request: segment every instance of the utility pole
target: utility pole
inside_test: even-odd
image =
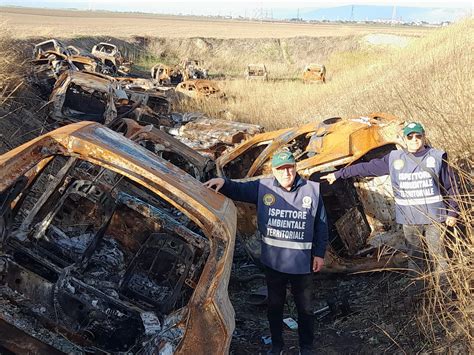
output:
[[[350,20],[351,22],[354,21],[354,5],[352,5],[351,8],[351,13]]]
[[[298,21],[299,19],[299,14],[300,10],[298,7],[297,12],[297,16],[296,17]]]
[[[393,26],[395,24],[396,16],[396,5],[394,5],[393,8],[392,12],[391,25]]]

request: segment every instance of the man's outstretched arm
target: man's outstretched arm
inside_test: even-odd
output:
[[[324,176],[321,176],[321,179],[327,180],[331,184],[339,178],[345,179],[353,177],[371,177],[387,175],[389,174],[389,153],[382,158],[373,159],[368,162],[363,163],[359,163],[354,165],[343,168],[333,173],[328,174]]]
[[[235,182],[229,179],[219,178],[213,178],[204,183],[204,187],[205,186],[211,189],[215,189],[216,192],[220,192],[233,200],[251,203],[256,204],[258,200],[258,196],[259,182],[258,180],[247,182]]]

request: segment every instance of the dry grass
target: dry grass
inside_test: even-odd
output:
[[[15,87],[19,85],[21,81],[23,68],[22,67],[23,62],[21,58],[20,51],[11,36],[11,32],[7,28],[6,24],[0,22],[0,102],[4,102],[5,99],[11,95]]]
[[[418,324],[426,339],[432,344],[432,348],[436,348],[444,353],[450,352],[461,345],[461,354],[470,349],[474,344],[474,235],[473,231],[474,221],[474,200],[472,192],[474,181],[473,175],[467,173],[461,166],[455,165],[457,171],[461,181],[460,188],[461,193],[456,199],[460,207],[459,221],[455,228],[445,230],[445,227],[440,225],[439,228],[445,231],[444,240],[448,256],[446,273],[441,275],[436,271],[426,272],[418,278],[424,281],[425,289],[422,307],[418,319]],[[445,256],[433,255],[430,260],[435,264],[446,261]],[[470,161],[468,165],[472,166],[474,162]]]
[[[44,132],[44,120],[45,110],[40,109],[45,102],[33,92],[25,81],[25,74],[28,69],[27,61],[24,57],[24,53],[25,48],[18,43],[12,36],[12,32],[5,23],[0,23],[0,154],[36,137]]]
[[[345,52],[332,54],[326,64],[329,78],[328,84],[305,85],[300,81],[278,81],[262,82],[228,81],[221,84],[229,97],[228,101],[197,104],[186,109],[200,110],[214,116],[218,114],[222,117],[232,117],[237,120],[261,124],[270,129],[292,126],[312,120],[336,115],[343,116],[362,115],[375,111],[389,112],[405,120],[415,120],[423,122],[428,128],[429,136],[434,144],[452,153],[472,152],[473,130],[464,127],[472,127],[472,104],[473,100],[472,69],[472,53],[474,20],[467,20],[459,24],[446,28],[437,30],[424,38],[413,40],[409,47],[402,49],[390,49],[379,50],[361,47],[358,51]]]

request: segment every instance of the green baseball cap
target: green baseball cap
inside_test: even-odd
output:
[[[407,136],[412,133],[417,133],[424,134],[425,131],[423,126],[419,123],[415,122],[412,122],[408,124],[403,128],[403,132],[404,136]]]
[[[272,168],[277,168],[286,165],[293,165],[296,163],[294,157],[292,153],[288,151],[281,151],[276,153],[275,153],[272,158]]]

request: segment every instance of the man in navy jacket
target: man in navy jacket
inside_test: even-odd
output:
[[[312,272],[319,272],[323,266],[328,236],[328,229],[325,211],[319,188],[319,183],[303,179],[296,172],[295,157],[289,151],[280,151],[272,157],[273,178],[265,178],[250,182],[240,183],[221,178],[215,178],[204,183],[208,188],[212,188],[235,200],[256,204],[258,230],[261,236],[261,261],[264,266],[268,291],[268,316],[272,338],[272,348],[268,354],[279,354],[283,351],[282,322],[287,283],[290,282],[298,313],[298,326],[300,354],[311,354],[313,339],[313,321],[311,311]]]
[[[407,150],[395,150],[380,159],[374,159],[368,162],[353,165],[321,177],[331,183],[340,178],[361,177],[390,175],[395,199],[396,215],[396,222],[402,224],[409,255],[412,257],[409,262],[409,268],[418,272],[423,253],[423,244],[427,245],[429,253],[435,262],[435,267],[439,265],[439,271],[444,271],[446,267],[445,251],[443,246],[439,224],[444,223],[452,228],[456,223],[458,211],[458,205],[453,197],[456,193],[456,186],[453,174],[447,163],[447,154],[443,151],[427,146],[424,127],[420,123],[412,122],[404,127],[403,132]]]

